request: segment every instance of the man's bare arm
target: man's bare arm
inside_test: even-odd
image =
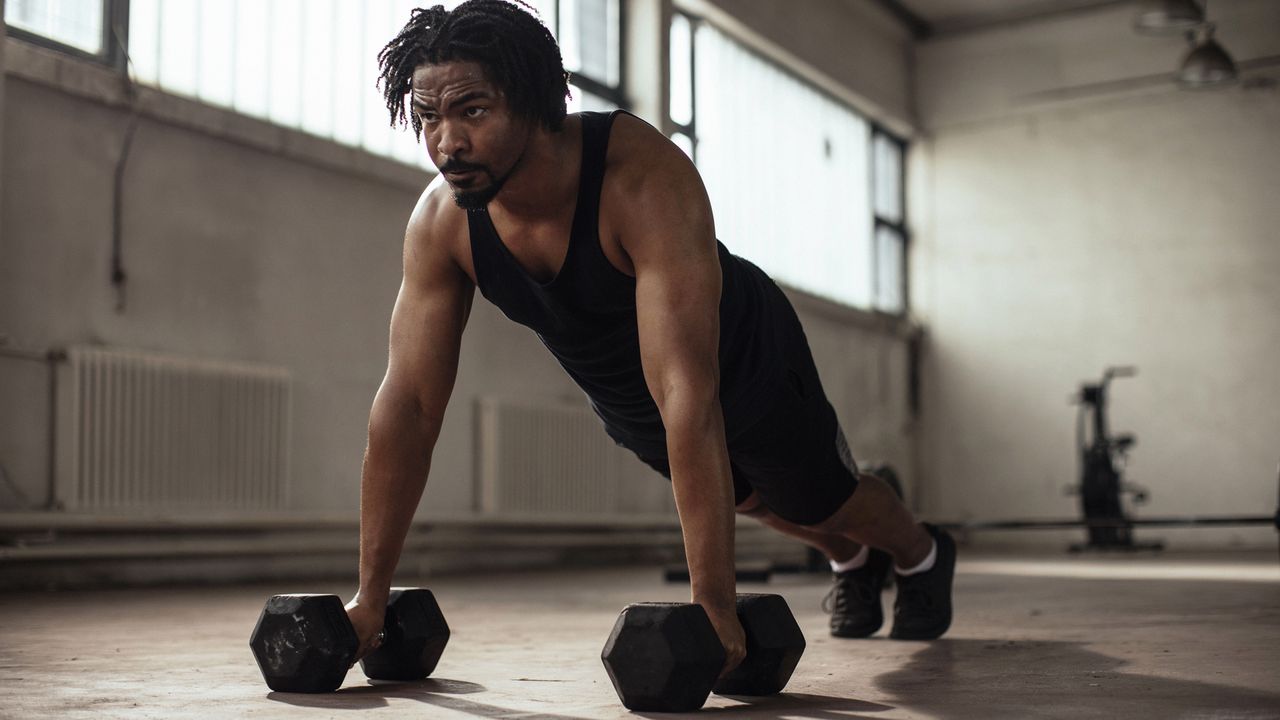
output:
[[[449,233],[455,231],[450,222],[441,220],[440,193],[430,198],[434,183],[417,206],[407,228],[404,246],[404,275],[391,318],[388,369],[372,405],[361,483],[359,593],[348,608],[361,640],[360,656],[364,654],[381,625],[391,581],[409,527],[425,487],[433,451],[456,376],[461,338],[473,300],[474,286],[449,254]]]
[[[734,572],[734,496],[719,395],[719,306],[722,280],[710,203],[700,178],[685,154],[652,129],[626,116],[617,119],[615,141],[629,143],[619,173],[618,202],[612,204],[621,242],[635,268],[637,313],[641,355],[645,378],[665,424],[673,489],[682,527],[691,581],[692,600],[704,605],[729,653],[728,670],[737,664],[745,653],[741,628],[736,619]]]

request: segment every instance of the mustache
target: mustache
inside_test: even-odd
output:
[[[461,161],[455,159],[451,159],[437,169],[442,173],[453,173],[473,171],[482,171],[487,172],[487,168],[483,165],[473,164]]]

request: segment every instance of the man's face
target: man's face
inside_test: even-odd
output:
[[[531,129],[531,123],[513,115],[503,93],[486,78],[479,64],[465,60],[438,64],[425,64],[417,68],[411,82],[412,109],[422,122],[425,143],[434,163],[452,189],[456,203],[466,209],[483,209],[498,193],[522,157]]]

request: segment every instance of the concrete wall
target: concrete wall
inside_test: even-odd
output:
[[[1153,492],[1143,514],[1271,514],[1276,502],[1280,428],[1280,315],[1280,94],[1275,56],[1280,55],[1280,4],[1264,0],[1210,4],[1221,42],[1247,68],[1245,85],[1219,92],[1180,92],[1167,80],[1186,50],[1182,40],[1140,37],[1129,30],[1131,8],[1121,5],[1044,22],[936,39],[917,47],[921,120],[927,133],[913,156],[914,301],[930,332],[924,378],[922,465],[929,514],[953,518],[1075,515],[1076,505],[1061,489],[1076,480],[1072,409],[1065,400],[1081,381],[1099,376],[1106,365],[1136,364],[1140,375],[1114,383],[1113,428],[1138,435],[1129,474]],[[1145,532],[1184,544],[1275,543],[1271,528]]]
[[[141,118],[125,178],[124,253],[129,279],[125,309],[117,312],[109,276],[112,177],[129,115],[115,79],[96,69],[10,39],[4,115],[3,218],[0,263],[0,332],[27,349],[93,343],[199,357],[264,362],[288,367],[294,375],[293,511],[354,514],[369,405],[384,372],[388,319],[399,281],[402,230],[427,174],[212,108],[152,92],[143,92]],[[478,395],[581,397],[531,332],[510,323],[479,297],[464,340],[460,373],[420,516],[464,516],[472,510],[472,411]],[[856,453],[909,464],[911,450],[905,404],[904,343],[864,315],[811,298],[797,297],[818,361]],[[44,367],[0,359],[0,458],[17,487],[37,504],[44,499],[48,471]],[[629,471],[640,479],[628,504],[636,508],[669,508],[667,485],[636,462]],[[0,510],[22,509],[17,500],[0,492]]]

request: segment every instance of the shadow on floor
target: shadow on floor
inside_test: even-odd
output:
[[[532,712],[526,709],[511,709],[465,699],[457,696],[486,691],[484,686],[466,681],[431,678],[417,682],[399,683],[380,683],[372,680],[370,685],[344,688],[335,692],[322,694],[268,693],[269,700],[295,706],[336,710],[355,710],[374,709],[387,706],[389,698],[408,699],[484,718],[519,718],[523,720],[583,720],[570,715]],[[874,713],[894,709],[890,706],[854,699],[808,694],[783,694],[766,697],[726,696],[743,704],[726,707],[705,708],[696,714],[706,716],[731,716],[735,719],[776,718],[784,715],[818,719],[853,720],[869,717],[852,713],[865,712]],[[680,717],[685,714],[651,713],[631,713],[637,717],[658,719]]]
[[[370,681],[369,685],[343,688],[335,692],[311,695],[305,694],[271,692],[266,696],[270,700],[300,707],[322,708],[333,710],[354,710],[373,709],[387,706],[389,698],[408,699],[482,718],[533,720],[585,720],[571,715],[532,712],[526,709],[511,709],[465,699],[457,696],[484,692],[486,687],[472,682],[439,678],[430,678],[414,682],[388,682]]]
[[[891,695],[902,709],[944,719],[980,718],[984,720],[1062,717],[1065,711],[1075,718],[1115,717],[1136,718],[1225,717],[1250,719],[1280,718],[1280,693],[1253,690],[1205,681],[1179,680],[1119,671],[1128,662],[1085,649],[1084,644],[1071,642],[962,639],[943,639],[929,643],[902,667],[877,676],[875,686]],[[1207,662],[1203,672],[1209,677],[1217,670]]]
[[[800,717],[808,719],[855,720],[873,717],[854,713],[881,713],[895,708],[892,706],[850,698],[801,693],[784,693],[778,695],[761,697],[735,696],[725,696],[743,704],[724,707],[703,708],[697,715],[711,717],[719,715],[745,720],[756,718]],[[672,716],[665,714],[634,713],[655,720]]]

